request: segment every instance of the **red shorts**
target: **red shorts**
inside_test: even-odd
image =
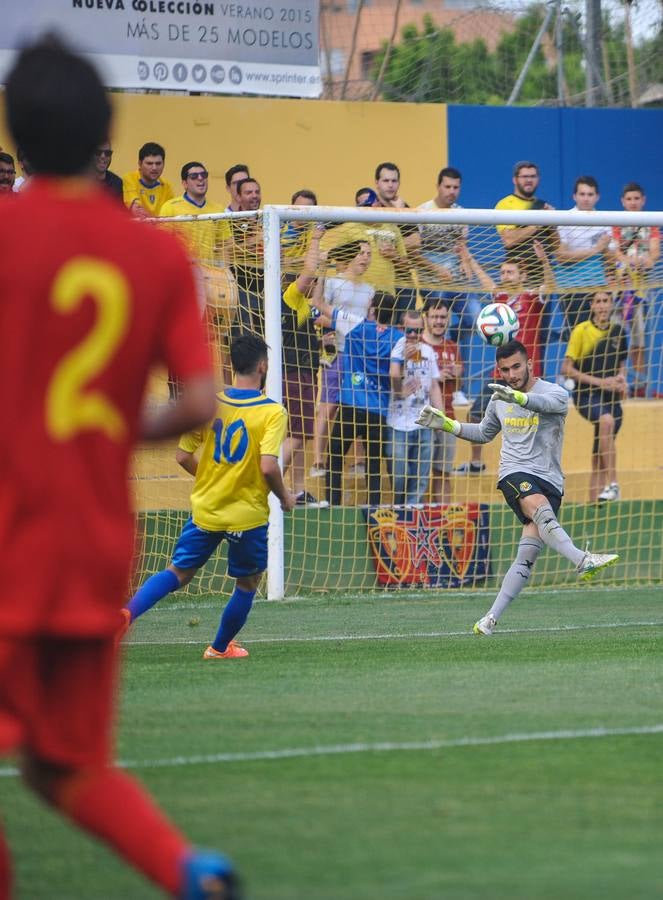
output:
[[[30,637],[28,638],[0,638],[0,754],[21,749],[43,760],[71,767],[95,766],[109,764],[111,755],[111,736],[118,655],[114,637],[89,639]]]

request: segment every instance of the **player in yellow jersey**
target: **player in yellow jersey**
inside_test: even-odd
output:
[[[216,638],[203,654],[203,659],[234,659],[248,656],[248,652],[233,640],[247,619],[261,577],[267,566],[268,497],[271,490],[277,496],[285,512],[295,507],[295,498],[285,487],[278,461],[279,452],[286,432],[287,416],[285,408],[263,394],[267,370],[267,345],[259,336],[248,333],[234,338],[230,351],[235,378],[233,386],[219,394],[216,417],[203,431],[187,434],[181,439],[177,454],[178,463],[196,478],[191,498],[192,512],[177,542],[170,567],[148,578],[124,609],[127,626],[168,594],[189,583],[224,539],[228,541],[228,574],[236,580],[234,590],[223,612]]]
[[[133,214],[140,218],[158,217],[162,205],[174,196],[171,183],[162,178],[165,161],[165,150],[159,143],[149,142],[140,147],[138,159],[138,170],[129,173],[123,177],[123,198],[125,204]]]
[[[168,200],[161,206],[159,217],[163,218],[218,213],[224,213],[226,207],[207,198],[209,174],[204,165],[196,161],[186,162],[181,171],[181,178],[184,191],[182,195]],[[218,260],[224,241],[230,239],[231,232],[228,220],[223,219],[204,219],[196,221],[175,223],[171,226],[184,241],[191,257],[200,264],[210,266]]]

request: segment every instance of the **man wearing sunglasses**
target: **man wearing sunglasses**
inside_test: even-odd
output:
[[[106,140],[95,149],[93,159],[94,167],[94,171],[101,184],[121,201],[123,200],[123,184],[121,178],[109,169],[112,160],[113,152],[110,141]]]
[[[159,213],[160,218],[218,213],[223,213],[225,209],[223,205],[208,199],[209,174],[202,162],[191,161],[182,166],[181,175],[183,194],[167,201],[162,206]],[[230,227],[227,220],[196,220],[188,222],[178,222],[176,228],[178,233],[184,240],[192,257],[198,262],[204,265],[213,265],[216,259],[222,242],[230,237]]]

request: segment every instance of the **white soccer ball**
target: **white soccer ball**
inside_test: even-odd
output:
[[[475,324],[476,331],[483,341],[492,346],[498,347],[516,338],[519,330],[519,320],[512,308],[506,304],[500,303],[494,303],[486,306],[478,314]]]

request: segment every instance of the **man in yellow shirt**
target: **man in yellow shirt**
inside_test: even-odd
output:
[[[166,595],[189,583],[198,570],[205,564],[223,540],[228,541],[228,574],[235,579],[235,588],[223,612],[216,637],[202,656],[207,660],[243,658],[250,654],[233,640],[245,623],[263,573],[267,566],[268,498],[270,491],[276,495],[284,511],[292,510],[296,500],[285,487],[278,461],[279,452],[286,433],[287,415],[283,407],[263,394],[267,370],[267,344],[255,334],[247,333],[234,338],[230,351],[234,375],[233,386],[219,394],[216,417],[201,431],[182,436],[176,458],[180,465],[196,479],[191,497],[192,513],[177,542],[170,567],[148,578],[124,609],[127,625],[148,610]]]
[[[594,425],[594,439],[592,449],[590,487],[590,502],[602,502],[618,500],[620,496],[616,473],[616,455],[615,438],[621,427],[623,414],[621,399],[626,396],[627,386],[625,375],[627,352],[626,336],[622,326],[611,321],[613,310],[613,298],[609,291],[602,289],[594,292],[591,299],[590,318],[576,325],[572,331],[562,366],[562,374],[575,381],[574,399],[578,413]]]
[[[163,204],[159,213],[160,218],[219,213],[225,212],[223,205],[207,199],[209,176],[207,169],[201,162],[192,161],[185,164],[181,170],[181,178],[184,191],[181,196],[170,199]],[[184,241],[191,257],[198,262],[205,265],[213,265],[218,257],[223,241],[230,239],[230,226],[227,219],[205,220],[173,223],[172,227]]]
[[[536,288],[544,281],[544,273],[534,247],[534,241],[541,241],[549,256],[559,248],[559,240],[555,227],[532,225],[525,226],[499,225],[495,227],[506,251],[506,259],[517,261],[524,274],[525,285],[531,289]],[[540,172],[537,164],[527,160],[521,160],[514,165],[512,179],[514,191],[497,202],[495,209],[510,210],[550,210],[554,208],[548,202],[535,197],[540,180]]]
[[[138,170],[129,173],[123,177],[123,190],[124,202],[133,214],[140,218],[158,217],[162,204],[174,197],[174,191],[170,183],[161,177],[165,163],[165,150],[159,143],[149,142],[140,147],[138,158]]]

